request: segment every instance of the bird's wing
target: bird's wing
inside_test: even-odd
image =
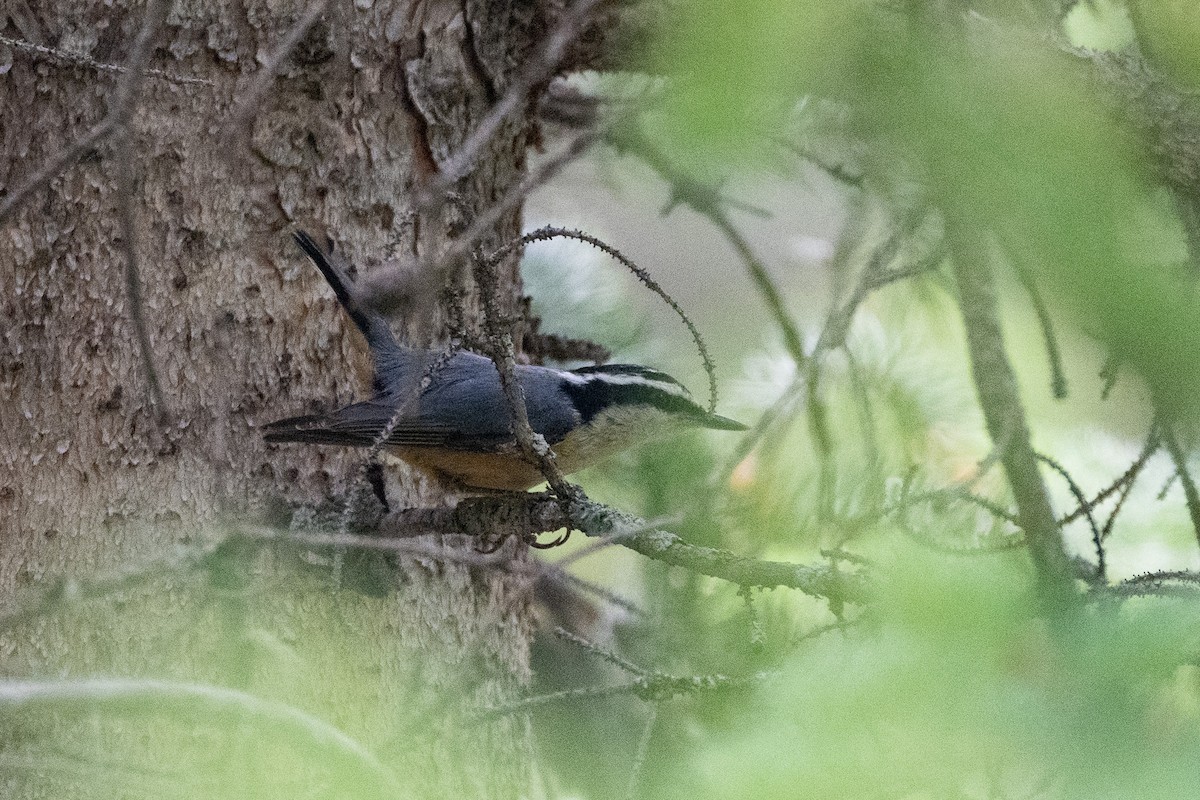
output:
[[[402,416],[394,421],[395,405],[373,400],[353,404],[326,415],[299,416],[274,422],[264,428],[264,439],[268,442],[296,442],[365,447],[373,445],[390,423],[391,428],[387,441],[388,445],[403,447],[442,447],[452,449],[484,450],[499,446],[508,437],[484,432],[465,431],[445,423],[419,416]]]

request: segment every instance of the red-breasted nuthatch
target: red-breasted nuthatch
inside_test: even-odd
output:
[[[386,445],[388,451],[420,469],[470,488],[523,491],[543,481],[541,471],[524,459],[512,434],[510,409],[501,388],[498,371],[490,359],[462,350],[438,365],[438,353],[400,346],[384,318],[357,300],[351,282],[306,233],[294,233],[295,241],[324,275],[348,316],[365,336],[374,362],[374,397],[327,414],[284,419],[265,426],[266,442],[297,442],[370,447],[391,423]],[[572,473],[634,445],[663,437],[685,427],[745,430],[744,424],[703,410],[680,383],[665,373],[637,365],[611,364],[567,370],[518,364],[515,372],[523,390],[530,426],[552,446],[561,471]],[[414,401],[412,397],[424,376],[427,384]]]

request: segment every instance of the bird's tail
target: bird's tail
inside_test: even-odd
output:
[[[369,438],[332,427],[332,420],[324,415],[306,415],[279,420],[266,425],[263,430],[264,441],[271,443],[283,443],[294,442],[316,444],[360,446],[372,443]]]
[[[404,351],[395,338],[385,318],[364,305],[356,293],[352,281],[326,254],[306,231],[297,230],[293,232],[293,240],[318,268],[334,292],[340,304],[355,325],[365,337],[378,366],[381,361],[390,362],[398,358]]]

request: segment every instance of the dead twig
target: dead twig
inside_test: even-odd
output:
[[[96,70],[124,74],[129,71],[129,66],[100,62],[86,55],[59,48],[49,47],[0,35],[0,44],[4,44],[19,50],[60,62],[82,66]],[[143,73],[147,76],[182,85],[202,85],[211,87],[216,86],[216,82],[206,79],[179,75],[156,69],[143,69]]]
[[[701,357],[709,384],[709,398],[708,411],[715,412],[717,402],[717,388],[715,367],[703,338],[696,326],[675,300],[654,280],[652,276],[617,249],[596,237],[582,231],[550,226],[545,226],[522,236],[517,240],[500,248],[488,257],[488,262],[495,262],[516,248],[530,243],[561,238],[575,239],[595,247],[616,260],[629,270],[648,288],[659,296],[680,318],[689,331]]]

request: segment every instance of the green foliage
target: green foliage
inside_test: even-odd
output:
[[[800,365],[781,353],[754,354],[737,393],[746,420],[768,411],[779,417],[740,465],[703,437],[649,449],[606,470],[601,492],[649,516],[677,516],[675,530],[692,542],[758,557],[812,563],[848,550],[866,562],[876,593],[866,608],[844,608],[779,590],[745,595],[719,582],[651,563],[633,582],[646,615],[617,627],[613,646],[639,664],[680,674],[744,676],[751,686],[661,702],[641,783],[644,797],[1169,798],[1192,795],[1200,743],[1200,673],[1193,664],[1200,640],[1191,585],[1154,597],[1107,596],[1097,584],[1082,609],[1060,620],[1040,617],[1029,560],[1002,469],[978,465],[989,452],[948,270],[922,277],[874,291],[847,320],[845,342]],[[1064,41],[1126,48],[1134,36],[1173,81],[1190,83],[1196,45],[1189,6],[1168,2],[1043,4],[752,0],[688,4],[657,45],[658,68],[672,78],[657,106],[637,121],[645,135],[690,174],[708,181],[775,169],[784,152],[812,158],[860,197],[832,263],[834,308],[853,293],[882,237],[872,212],[907,241],[933,228],[945,241],[947,259],[974,258],[996,268],[1009,357],[1016,367],[1036,446],[1064,464],[1089,498],[1130,468],[1154,418],[1196,419],[1200,329],[1185,228],[1143,126],[1100,55],[1075,50]],[[1105,534],[1109,582],[1148,568],[1184,568],[1195,563],[1195,537],[1178,486],[1164,488],[1176,466],[1161,454],[1149,459],[1128,496],[1113,490],[1095,510],[1099,528],[1120,507],[1120,522]],[[613,720],[622,746],[604,752],[638,766],[629,744],[640,739],[644,717],[624,705]],[[1061,349],[1070,397],[1052,407],[1044,340],[1049,335]],[[1070,551],[1082,563],[1096,561],[1092,529],[1083,518],[1062,526]],[[1059,516],[1079,501],[1061,475],[1043,473]],[[1110,398],[1096,377],[1105,361],[1118,366],[1120,384]],[[1045,298],[1051,331],[1030,310],[1029,286]],[[823,328],[805,319],[810,347]]]
[[[1191,793],[1200,743],[1195,726],[1200,687],[1194,667],[1185,666],[1200,633],[1193,613],[1175,603],[1154,601],[1121,609],[1093,607],[1058,635],[1033,616],[1019,558],[939,559],[922,552],[899,555],[890,569],[873,627],[843,636],[828,635],[799,651],[777,678],[765,681],[752,699],[739,698],[737,711],[720,734],[683,764],[676,778],[696,797],[872,797],[1182,797]]]
[[[916,180],[922,188],[920,202],[938,209],[950,227],[993,234],[1008,262],[1031,271],[1071,309],[1082,327],[1105,344],[1116,359],[1135,368],[1152,386],[1165,409],[1196,413],[1192,387],[1200,376],[1196,297],[1177,272],[1182,233],[1172,211],[1154,203],[1143,145],[1126,129],[1082,57],[1058,50],[1043,36],[984,17],[957,18],[935,4],[912,3],[906,12],[894,4],[760,1],[739,3],[706,3],[702,12],[693,7],[662,49],[662,63],[682,78],[666,104],[667,121],[656,123],[664,141],[681,151],[679,162],[764,166],[764,153],[792,109],[808,94],[845,103],[848,115],[826,134],[863,148],[870,181],[883,192],[902,200]],[[1188,17],[1171,3],[1139,3],[1140,17]],[[1176,49],[1195,45],[1182,26],[1161,22]],[[1149,248],[1139,234],[1149,221],[1167,234]]]

